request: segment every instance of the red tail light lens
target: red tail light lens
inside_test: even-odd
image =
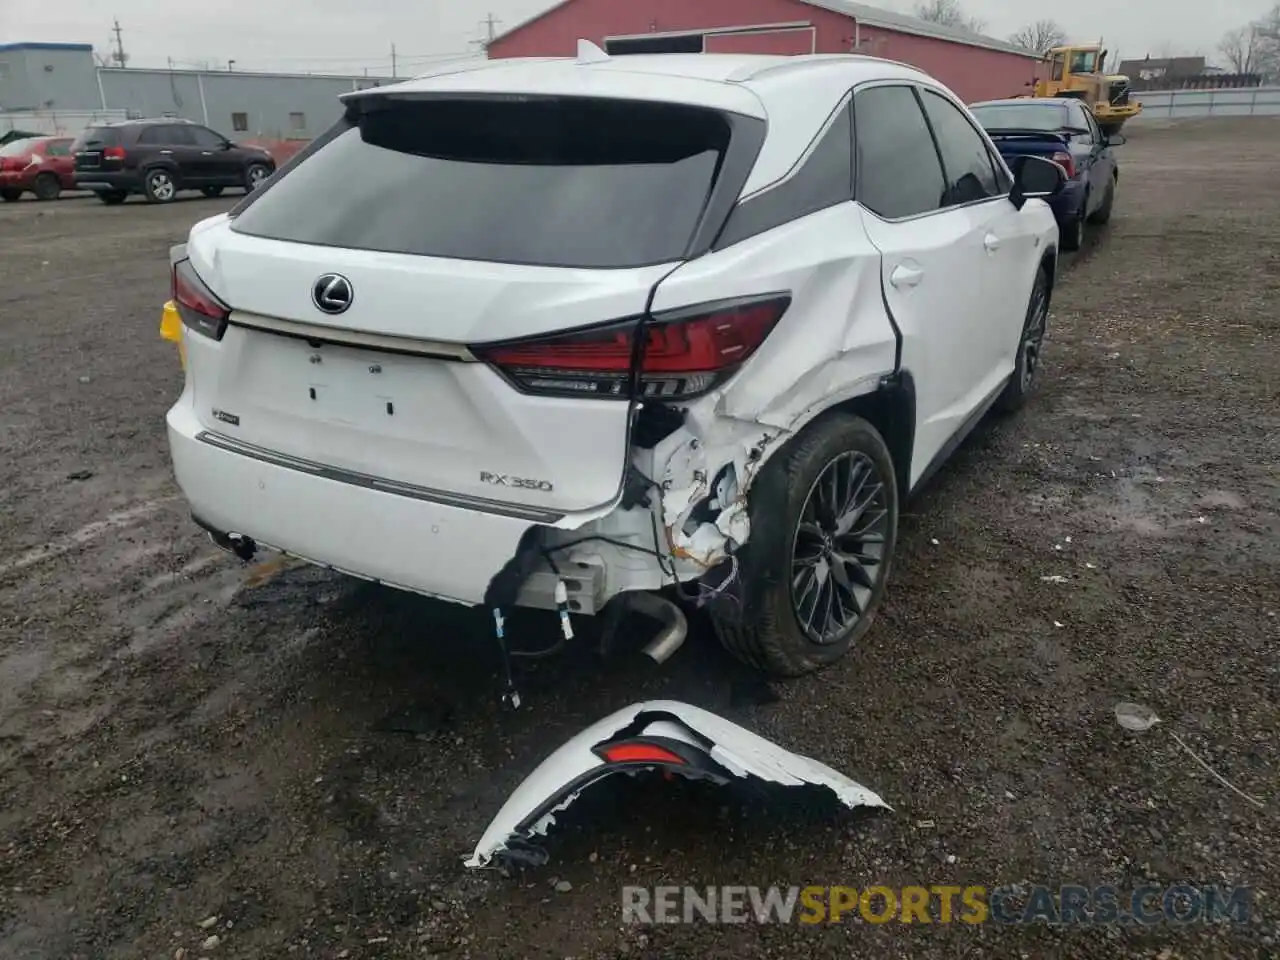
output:
[[[647,763],[685,765],[686,760],[674,752],[658,745],[639,742],[616,744],[603,749],[600,755],[609,763]]]
[[[715,303],[657,315],[646,321],[636,318],[566,334],[472,348],[474,353],[500,370],[522,391],[546,395],[627,399],[633,398],[633,370],[640,399],[684,399],[705,393],[732,375],[761,345],[787,309],[791,298],[785,294],[763,298]],[[637,346],[636,337],[642,330],[643,342]]]
[[[117,146],[110,146],[103,149],[102,154],[103,158],[108,159],[114,159],[121,160],[125,159],[125,148]]]
[[[17,171],[21,170],[25,167],[27,162],[25,158],[5,157],[7,158],[0,158],[0,170],[9,171]]]
[[[175,302],[180,316],[185,326],[214,340],[220,340],[224,334],[231,310],[211,292],[199,278],[189,260],[182,260],[174,266],[172,276],[172,298]]]
[[[1060,151],[1053,154],[1050,159],[1064,168],[1068,179],[1074,178],[1076,171],[1073,157],[1068,153]]]

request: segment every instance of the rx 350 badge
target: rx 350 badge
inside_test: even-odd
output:
[[[546,493],[553,492],[553,485],[550,481],[528,478],[524,478],[486,471],[481,471],[480,476],[481,482],[491,485],[530,490]]]

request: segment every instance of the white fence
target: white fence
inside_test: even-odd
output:
[[[33,133],[76,137],[87,127],[97,124],[123,121],[130,118],[127,110],[71,111],[38,110],[24,111],[0,112],[0,137],[14,129]]]
[[[1248,88],[1201,90],[1147,91],[1132,94],[1133,99],[1140,101],[1144,109],[1133,122],[1149,119],[1168,119],[1216,116],[1280,116],[1280,86]]]

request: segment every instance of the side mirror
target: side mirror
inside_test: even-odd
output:
[[[235,145],[232,141],[224,140],[221,149],[224,150],[229,150],[234,149]]]
[[[1123,135],[1117,133],[1105,137],[1105,142],[1107,146],[1119,146],[1124,145],[1127,141]]]
[[[1049,198],[1055,195],[1061,190],[1067,179],[1065,170],[1055,162],[1041,157],[1025,155],[1014,158],[1011,165],[1014,181],[1010,195],[1010,199],[1016,209],[1021,210],[1028,198]]]

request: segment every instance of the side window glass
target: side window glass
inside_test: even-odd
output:
[[[190,128],[186,125],[175,125],[163,127],[164,138],[164,142],[174,145],[183,146],[191,146],[195,145],[195,139]]]
[[[847,100],[831,119],[816,143],[797,169],[784,181],[737,206],[731,214],[715,245],[719,249],[805,216],[852,199],[853,160],[852,155],[852,124]]]
[[[204,149],[208,149],[221,147],[224,139],[206,128],[200,127],[190,127],[190,131],[194,137],[196,145]]]
[[[914,92],[909,86],[881,86],[858,92],[854,101],[857,182],[855,196],[861,204],[881,217],[892,219],[914,216],[939,209],[944,203],[945,185],[937,151]]]
[[[1074,104],[1069,108],[1069,125],[1091,131],[1087,110],[1082,105]],[[1088,144],[1092,141],[1092,132],[1083,134],[1078,134],[1071,137],[1075,143]]]
[[[164,128],[157,126],[144,127],[139,133],[138,140],[138,144],[157,144],[163,142],[161,135]]]
[[[1094,144],[1099,145],[1103,143],[1103,137],[1099,126],[1091,110],[1081,107],[1081,112],[1084,114]]]
[[[947,179],[947,205],[957,205],[981,200],[999,195],[995,172],[985,140],[957,107],[941,95],[925,89],[922,93],[926,113],[932,126]]]

